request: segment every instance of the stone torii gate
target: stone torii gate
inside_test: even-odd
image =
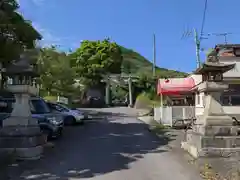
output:
[[[136,81],[139,77],[134,75],[128,74],[129,75],[117,74],[111,74],[104,76],[103,81],[101,81],[106,83],[105,92],[105,103],[108,107],[111,103],[111,97],[110,99],[111,87],[112,83],[124,84],[128,84],[129,100],[129,107],[133,107],[133,101],[132,84],[133,82],[137,82]]]

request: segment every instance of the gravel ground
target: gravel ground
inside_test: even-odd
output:
[[[159,138],[148,130],[147,126],[139,121],[134,117],[137,113],[134,109],[126,108],[109,108],[105,109],[95,109],[105,117],[95,121],[91,121],[84,126],[70,127],[66,128],[63,138],[55,142],[55,147],[47,151],[45,157],[39,161],[31,162],[24,162],[12,165],[7,169],[5,177],[0,177],[1,180],[76,180],[81,179],[104,180],[168,180],[172,179],[185,180],[200,180],[199,172],[195,170],[193,166],[187,162],[178,150],[173,150],[175,138],[173,135],[166,138]]]

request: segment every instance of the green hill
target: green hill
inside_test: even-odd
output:
[[[122,71],[125,73],[140,74],[152,74],[152,63],[138,53],[132,50],[121,46],[121,48],[123,55]],[[188,75],[187,73],[171,70],[170,70],[163,68],[156,67],[156,75],[159,77],[184,77]]]

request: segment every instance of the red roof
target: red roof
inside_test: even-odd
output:
[[[193,78],[191,77],[187,77],[189,78],[177,78],[165,79],[167,80],[160,79],[158,82],[157,92],[158,94],[169,95],[177,95],[183,93],[190,92],[193,87],[195,86],[195,82]]]

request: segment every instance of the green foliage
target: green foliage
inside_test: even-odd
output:
[[[137,96],[135,104],[135,108],[140,109],[151,109],[153,107],[152,102],[152,101],[149,97],[148,93],[144,92],[142,93]]]
[[[55,96],[46,96],[45,95],[44,100],[48,101],[55,102],[57,101],[57,97]]]
[[[148,95],[149,94],[142,92],[144,93],[139,94],[137,98],[138,101],[141,101],[145,103],[146,104],[151,104],[151,101]]]
[[[151,76],[142,74],[139,77],[138,81],[136,81],[133,85],[134,89],[134,93],[136,97],[137,96],[142,93],[144,92],[148,94],[149,98],[148,96],[149,99],[154,99],[154,98],[156,95],[156,87],[157,79]]]
[[[139,88],[146,89],[156,88],[155,87],[155,86],[157,79],[155,77],[143,74],[140,74],[139,79],[136,84]]]
[[[70,67],[70,60],[68,56],[65,53],[59,52],[53,47],[49,48],[43,48],[40,53],[39,56],[37,64],[38,64],[38,69],[40,73],[39,83],[42,85],[41,89],[43,89],[47,91],[52,95],[66,95],[66,96],[70,95],[75,92],[75,88],[73,86],[74,82],[75,84],[75,79],[76,75],[74,69]]]
[[[153,120],[150,124],[151,124],[150,130],[158,135],[162,135],[166,133],[167,131],[166,130],[170,129],[170,127],[159,123],[157,121]]]
[[[161,102],[160,97],[155,94],[153,96],[152,92],[143,92],[137,96],[136,103],[135,103],[138,109],[139,107],[143,108],[151,108],[160,106]]]
[[[41,39],[41,35],[33,28],[30,22],[25,20],[17,11],[19,7],[18,3],[14,0],[5,0],[0,2],[0,62],[1,62],[3,66],[5,66],[15,59],[18,59],[19,55],[26,49],[31,49],[35,47],[35,44],[36,40],[40,40]]]
[[[130,49],[120,46],[122,53],[123,59],[122,68],[121,66],[122,72],[128,73],[129,71],[130,73],[140,75],[144,73],[144,75],[151,76],[152,74],[152,63],[138,53]],[[185,77],[189,74],[177,71],[171,70],[170,70],[163,68],[156,67],[156,77],[161,78],[169,77],[167,78],[175,77]]]
[[[214,48],[209,48],[206,52],[206,56],[207,56],[214,51]]]
[[[112,99],[123,100],[124,100],[126,95],[128,92],[128,90],[125,90],[129,88],[124,88],[121,86],[112,86],[111,90],[112,92]]]
[[[120,46],[121,48],[123,59],[122,67],[121,68],[123,73],[129,73],[137,75],[140,79],[138,81],[133,83],[134,91],[134,96],[137,97],[142,94],[142,97],[144,93],[144,97],[149,99],[150,102],[151,100],[150,106],[159,106],[160,102],[160,98],[158,97],[156,92],[157,80],[159,78],[164,78],[181,77],[185,77],[189,74],[181,72],[172,70],[170,70],[163,68],[156,67],[156,75],[154,78],[152,75],[152,70],[153,66],[152,63],[142,56],[136,52],[130,49]],[[135,100],[139,102],[139,99]],[[141,95],[140,98],[141,100]]]
[[[90,85],[95,85],[100,83],[104,75],[111,73],[109,74],[119,74],[121,71],[120,66],[121,68],[122,59],[121,50],[117,44],[113,42],[111,42],[107,39],[106,39],[102,41],[90,41],[86,40],[82,42],[80,47],[74,52],[70,55],[71,59],[71,63],[72,67],[76,69],[77,76],[82,80],[83,84]]]

